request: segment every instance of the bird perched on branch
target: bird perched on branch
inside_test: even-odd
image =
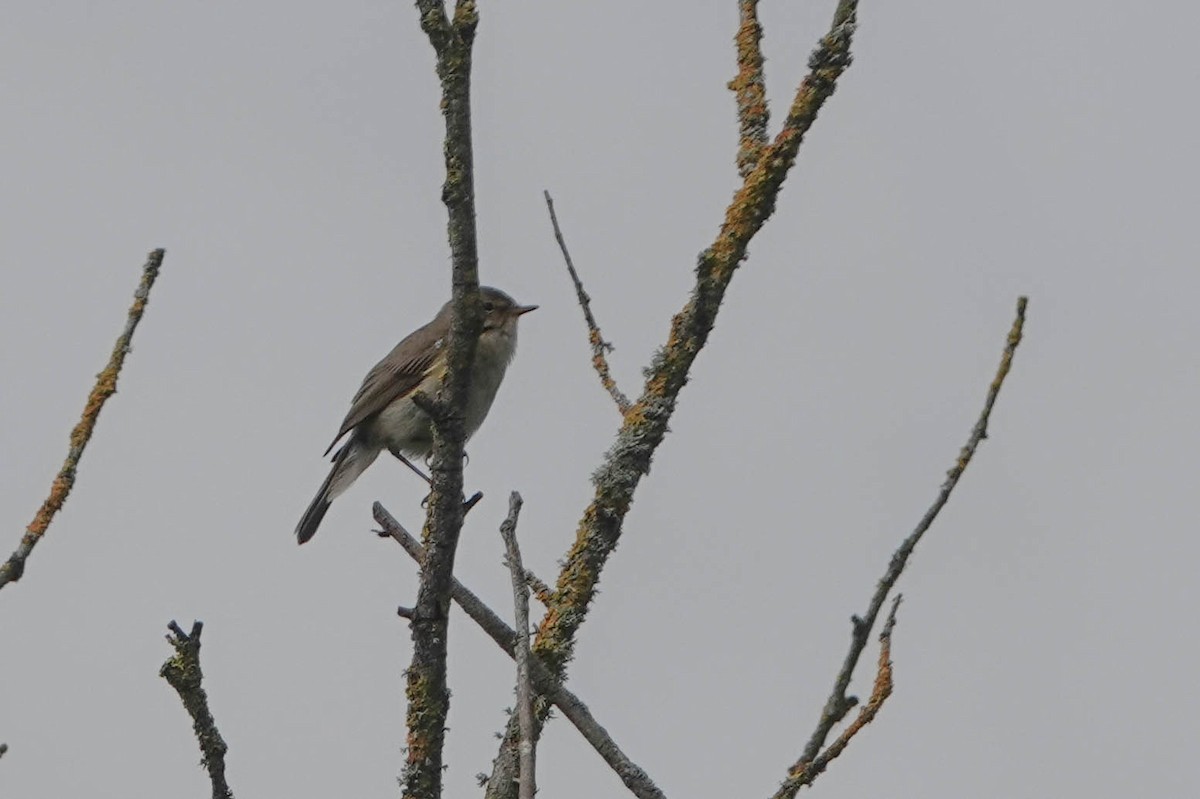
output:
[[[300,545],[313,538],[332,501],[350,487],[385,448],[420,474],[408,457],[428,457],[433,446],[433,421],[412,399],[419,392],[431,397],[438,390],[447,368],[447,343],[452,321],[452,304],[447,301],[432,321],[407,336],[366,375],[338,432],[325,455],[345,437],[350,435],[333,456],[333,467],[295,529]],[[472,367],[464,418],[466,437],[477,431],[487,414],[516,349],[518,318],[538,306],[517,304],[509,295],[495,288],[480,287],[484,320]]]

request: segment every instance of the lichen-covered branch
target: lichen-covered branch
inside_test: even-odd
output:
[[[809,782],[825,768],[823,763],[818,770],[815,765],[825,756],[822,750],[831,731],[859,701],[846,693],[855,669],[879,614],[890,592],[901,575],[913,551],[947,502],[981,443],[987,436],[988,424],[1000,390],[1011,369],[1013,358],[1022,338],[1028,299],[1020,296],[1017,303],[1015,318],[1008,334],[997,371],[987,391],[983,408],[956,460],[939,489],[934,501],[914,529],[901,543],[892,556],[887,569],[877,585],[865,616],[853,616],[851,644],[816,726],[800,758],[791,768],[786,786],[792,783],[798,775],[806,775]]]
[[[16,550],[0,567],[0,588],[21,578],[28,558],[71,492],[81,457],[94,431],[100,412],[108,398],[116,392],[117,379],[130,348],[132,337],[144,313],[150,291],[157,277],[165,255],[165,249],[156,249],[149,254],[123,330],[116,341],[107,365],[97,377],[97,381],[88,397],[81,419],[71,431],[67,456],[51,487],[49,494],[28,526]]]
[[[902,597],[896,595],[880,635],[880,652],[871,696],[855,718],[829,746],[811,761],[800,760],[789,770],[788,777],[771,799],[792,799],[801,787],[809,785],[828,767],[829,763],[843,752],[852,738],[876,717],[883,704],[893,691],[893,665],[891,659],[891,645],[896,616]]]
[[[195,621],[190,633],[185,633],[174,620],[169,623],[170,634],[166,637],[176,653],[161,666],[160,674],[177,692],[193,722],[193,729],[202,753],[202,764],[208,772],[212,788],[212,799],[234,799],[225,777],[225,758],[227,747],[217,728],[209,707],[206,693],[202,686],[202,672],[200,662],[200,639],[203,627],[202,621]]]
[[[557,681],[546,667],[534,655],[529,664],[534,687],[539,696],[534,705],[540,707],[544,700],[557,707],[620,778],[638,799],[666,799],[651,778],[625,754],[579,698]],[[455,578],[451,584],[451,597],[464,611],[502,650],[515,659],[516,632],[469,589]],[[420,565],[424,560],[424,548],[380,503],[374,503],[373,516],[383,529],[383,534],[392,538]]]
[[[535,597],[544,604],[548,604],[552,599],[552,591],[549,586],[530,570],[526,568],[525,573],[525,580]]]
[[[737,58],[737,73],[727,86],[735,94],[739,127],[739,145],[737,160],[739,175],[743,178],[747,177],[758,162],[768,142],[769,109],[766,94],[763,68],[764,58],[761,46],[762,28],[757,15],[758,0],[739,0],[739,26],[735,39]]]
[[[534,799],[536,792],[536,754],[537,736],[533,706],[534,700],[530,674],[529,591],[516,534],[516,528],[522,503],[519,493],[514,490],[510,495],[508,516],[499,529],[505,545],[507,566],[510,572],[514,598],[515,645],[517,714],[520,732],[519,749],[519,799]]]
[[[414,799],[440,799],[444,740],[449,701],[446,673],[448,617],[453,566],[464,516],[462,464],[465,430],[463,414],[469,389],[470,368],[483,322],[479,294],[470,102],[472,47],[478,16],[474,1],[460,0],[448,20],[442,0],[418,0],[421,25],[435,51],[445,127],[444,155],[446,174],[442,197],[448,212],[448,238],[451,252],[453,321],[447,344],[448,371],[431,413],[435,430],[431,467],[432,480],[423,540],[428,554],[422,566],[416,604],[410,617],[414,651],[406,673],[407,721],[407,757],[402,779],[404,796]]]
[[[548,191],[543,191],[552,224],[553,231],[576,291],[577,299],[583,313],[588,330],[588,337],[593,356],[592,363],[602,385],[612,398],[621,414],[627,413],[632,403],[620,390],[611,374],[607,360],[607,353],[612,351],[614,346],[603,338],[590,306],[591,301],[583,286],[568,250],[559,225],[551,196]]]
[[[840,0],[831,27],[809,59],[810,70],[797,91],[782,129],[766,148],[733,197],[715,241],[699,255],[691,298],[673,319],[667,341],[650,364],[641,396],[625,415],[615,442],[593,477],[595,493],[578,526],[575,543],[567,553],[550,606],[540,623],[533,650],[560,680],[574,651],[576,632],[584,621],[605,563],[616,546],[636,490],[668,428],[680,390],[687,382],[694,359],[705,345],[732,276],[745,257],[750,242],[774,211],[776,200],[805,135],[851,61],[851,45],[856,23],[857,0]],[[511,788],[492,796],[490,785],[510,785],[517,766],[511,753],[519,732],[510,720],[489,784],[489,799],[512,799]]]

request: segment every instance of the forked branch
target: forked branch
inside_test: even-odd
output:
[[[990,417],[1002,386],[1011,369],[1016,349],[1022,339],[1028,299],[1020,296],[1017,302],[1015,318],[1008,334],[997,371],[987,391],[983,408],[956,460],[942,484],[934,501],[914,529],[901,543],[890,559],[889,565],[877,586],[864,617],[852,617],[852,638],[850,647],[814,731],[797,762],[789,770],[789,776],[773,799],[790,799],[801,786],[809,784],[844,747],[849,737],[842,733],[846,740],[821,751],[831,731],[858,702],[846,693],[855,669],[882,607],[907,564],[916,546],[944,507],[987,433]],[[867,720],[857,724],[854,732],[875,716],[873,711]],[[889,633],[892,622],[890,617],[884,631]]]
[[[575,542],[566,555],[551,602],[539,626],[533,651],[560,681],[574,652],[577,630],[584,623],[603,568],[618,543],[636,491],[668,429],[680,391],[687,382],[693,362],[706,343],[734,273],[745,258],[749,244],[774,211],[777,198],[805,136],[851,61],[851,46],[856,25],[857,0],[839,0],[831,27],[809,59],[810,71],[799,86],[780,132],[768,143],[729,204],[717,238],[699,254],[691,297],[673,319],[667,340],[647,368],[642,394],[625,414],[615,442],[593,477],[595,494],[579,523]],[[512,799],[517,763],[512,755],[519,733],[514,720],[510,720],[489,784],[487,799]]]
[[[160,675],[176,690],[193,722],[193,729],[202,753],[202,764],[208,772],[212,788],[212,799],[234,799],[225,777],[225,758],[227,747],[217,728],[208,706],[207,695],[201,684],[203,677],[200,662],[200,639],[203,627],[203,622],[195,621],[190,633],[185,633],[174,620],[168,624],[170,633],[166,638],[175,650],[175,655],[166,661],[160,669]]]
[[[560,710],[638,799],[665,799],[664,795],[645,771],[632,761],[621,749],[602,725],[597,721],[583,701],[556,680],[552,673],[533,655],[529,664],[535,691],[548,702]],[[455,578],[451,586],[451,597],[477,625],[509,656],[515,658],[516,632],[510,627],[475,594]],[[373,516],[383,529],[382,536],[392,537],[417,564],[424,560],[424,548],[380,503],[374,503]],[[543,704],[540,697],[535,703],[536,708]]]
[[[763,68],[765,59],[761,48],[762,28],[757,15],[758,0],[738,0],[740,26],[735,37],[738,71],[727,87],[735,93],[739,126],[739,146],[737,161],[739,176],[746,178],[758,162],[768,143],[769,109],[766,94]]]

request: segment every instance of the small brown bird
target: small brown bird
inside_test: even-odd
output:
[[[452,322],[452,306],[448,301],[432,321],[407,336],[367,374],[345,418],[326,455],[349,433],[349,438],[333,456],[333,467],[295,529],[300,545],[313,537],[332,501],[350,487],[385,449],[412,467],[407,457],[427,457],[432,450],[433,430],[431,418],[412,401],[412,395],[419,391],[431,396],[438,389],[446,369],[446,342]],[[465,413],[465,426],[468,439],[480,427],[489,410],[516,348],[519,316],[536,309],[537,305],[521,306],[498,288],[480,287],[485,319],[476,350]]]

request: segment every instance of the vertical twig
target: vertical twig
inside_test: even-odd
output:
[[[129,350],[132,337],[144,313],[150,291],[156,279],[165,255],[165,249],[156,249],[149,254],[123,330],[116,341],[108,363],[100,374],[88,398],[81,419],[70,433],[68,454],[52,485],[50,492],[26,530],[16,550],[0,567],[0,588],[21,578],[28,558],[71,492],[81,457],[94,431],[100,412],[108,398],[116,392],[117,379]]]
[[[906,566],[909,558],[944,506],[973,458],[980,444],[986,437],[991,414],[1002,386],[1010,371],[1016,350],[1022,339],[1028,299],[1019,296],[1014,320],[1008,334],[997,371],[988,388],[983,408],[956,460],[942,484],[934,501],[914,529],[901,543],[892,556],[887,569],[876,587],[864,617],[852,617],[852,637],[851,644],[816,726],[800,757],[789,770],[789,776],[773,799],[790,799],[801,786],[810,783],[844,747],[847,738],[835,749],[834,743],[822,751],[833,727],[842,720],[857,703],[857,698],[846,695],[852,676],[882,607]],[[896,610],[894,605],[885,627],[885,633],[890,634]]]
[[[176,690],[193,722],[193,729],[202,753],[202,764],[209,773],[213,799],[234,799],[225,777],[225,758],[227,746],[219,732],[208,706],[207,695],[201,684],[203,677],[200,662],[200,651],[203,622],[195,621],[190,633],[185,633],[173,619],[168,626],[171,634],[166,638],[175,650],[175,655],[166,661],[160,669],[160,675]]]
[[[506,547],[507,563],[511,576],[514,598],[516,641],[515,651],[517,708],[520,732],[519,749],[519,799],[533,799],[536,792],[536,733],[533,706],[533,693],[530,680],[529,589],[516,536],[516,527],[522,504],[520,493],[513,491],[510,495],[508,516],[499,529]]]
[[[748,176],[758,162],[768,143],[769,108],[766,96],[763,68],[764,58],[761,46],[762,28],[757,16],[758,0],[738,0],[740,24],[735,38],[738,72],[727,86],[735,93],[740,133],[737,160],[739,174],[743,179]]]
[[[472,49],[478,15],[474,0],[458,0],[451,20],[447,18],[443,0],[417,0],[421,24],[436,52],[436,68],[442,91],[442,110],[445,124],[444,155],[446,174],[442,195],[448,214],[447,232],[451,252],[453,319],[447,346],[447,372],[433,410],[434,432],[429,509],[423,532],[426,556],[422,566],[416,604],[410,617],[414,651],[406,675],[407,719],[407,753],[403,779],[404,796],[413,799],[441,799],[443,752],[450,697],[446,677],[450,594],[453,566],[464,517],[463,484],[464,410],[469,389],[470,371],[483,322],[479,290],[470,105]]]

